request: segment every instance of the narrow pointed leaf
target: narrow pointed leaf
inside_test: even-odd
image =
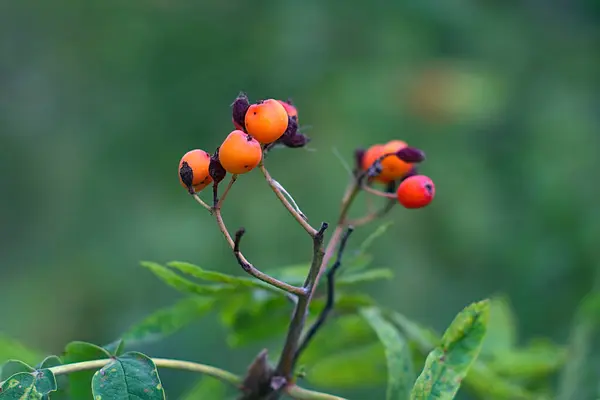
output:
[[[392,270],[385,268],[378,268],[374,269],[370,269],[366,271],[362,272],[355,273],[343,274],[336,280],[336,285],[341,287],[356,284],[380,280],[388,280],[393,278],[393,274]]]
[[[133,326],[125,333],[122,336],[127,342],[137,344],[162,339],[176,332],[205,315],[210,311],[215,302],[214,298],[208,298],[193,296],[179,301],[173,306],[160,309]]]
[[[65,349],[63,360],[65,364],[94,360],[110,358],[110,353],[105,349],[99,346],[89,343],[79,341],[75,341],[68,344]],[[68,374],[71,399],[92,399],[91,382],[94,371],[81,371]]]
[[[245,277],[238,277],[214,271],[210,271],[189,263],[176,261],[173,261],[166,264],[170,267],[176,269],[185,274],[193,277],[211,282],[220,283],[231,285],[234,287],[249,288],[255,288],[267,290],[277,293],[281,293],[282,291],[262,281],[253,278]]]
[[[410,351],[405,339],[395,327],[384,318],[378,308],[372,307],[363,309],[359,312],[376,333],[384,348],[387,362],[388,380],[386,395],[386,400],[403,400],[408,399],[415,379],[412,363]]]
[[[490,314],[487,332],[481,352],[487,355],[493,355],[496,353],[503,353],[512,350],[516,345],[517,339],[516,320],[511,307],[507,299],[502,297],[497,297],[490,300]]]
[[[157,369],[153,361],[142,353],[134,352],[128,352],[115,359],[95,373],[92,380],[92,390],[94,399],[127,400],[135,399],[138,400],[165,400],[165,393],[160,380]]]
[[[413,321],[404,315],[397,312],[391,312],[385,313],[388,318],[406,337],[409,341],[414,342],[422,353],[429,353],[440,341],[439,335],[432,330],[423,326],[418,323]]]
[[[485,335],[489,316],[490,305],[488,299],[480,302],[472,304],[459,313],[443,335],[441,342],[427,357],[423,371],[417,379],[411,394],[411,400],[449,400],[454,398],[460,387],[462,381],[480,352]]]
[[[50,393],[56,391],[57,387],[54,375],[49,369],[42,369],[31,372],[21,372],[11,376],[0,387],[0,400],[41,400]]]
[[[560,377],[557,400],[565,400],[595,398],[598,394],[598,383],[600,379],[600,337],[600,293],[591,293],[581,303],[574,319],[571,330],[568,347],[569,357]]]
[[[114,356],[118,356],[122,354],[124,350],[125,346],[125,341],[122,339],[117,339],[115,341],[103,346],[104,349]]]
[[[187,294],[204,295],[214,295],[226,292],[230,292],[236,289],[234,286],[221,284],[222,285],[203,285],[196,283],[181,276],[169,269],[159,264],[151,262],[142,262],[141,265],[151,271],[160,279],[168,285],[179,291]]]
[[[544,397],[530,393],[527,389],[508,379],[499,375],[488,366],[480,360],[476,360],[469,371],[465,379],[465,384],[471,392],[473,392],[481,399],[506,400],[545,400]]]

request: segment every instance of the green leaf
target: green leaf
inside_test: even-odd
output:
[[[306,279],[308,272],[310,268],[310,264],[300,264],[288,266],[267,271],[269,275],[277,279],[296,286],[303,285]]]
[[[388,280],[393,278],[393,273],[390,269],[384,268],[379,268],[375,269],[371,269],[363,272],[340,275],[340,277],[336,279],[336,285],[341,287],[346,286],[367,282],[379,280]]]
[[[399,329],[402,331],[409,341],[414,342],[422,353],[429,353],[433,348],[439,344],[440,340],[439,336],[434,331],[419,324],[411,320],[402,314],[392,311],[386,313],[387,318]]]
[[[117,339],[115,341],[103,346],[102,347],[112,355],[114,356],[118,356],[122,354],[125,348],[125,343],[124,339]]]
[[[194,277],[200,279],[212,282],[221,283],[231,285],[237,288],[250,288],[268,290],[280,294],[282,293],[282,291],[264,282],[254,278],[234,276],[218,272],[206,270],[198,266],[186,262],[172,261],[166,265],[183,273]]]
[[[351,314],[329,319],[321,329],[314,337],[311,343],[302,354],[299,360],[301,364],[311,365],[312,364],[319,365],[322,360],[333,356],[337,353],[344,353],[353,348],[359,348],[375,344],[380,345],[376,334],[370,326],[365,321],[362,317],[356,314]],[[332,341],[331,338],[337,338]]]
[[[57,385],[57,390],[51,394],[51,400],[55,400],[70,399],[68,393],[69,379],[67,375],[60,375],[55,377]],[[62,360],[58,356],[52,355],[47,357],[40,363],[36,367],[36,369],[47,369],[58,366],[63,365]]]
[[[208,376],[204,376],[197,381],[195,385],[182,396],[179,400],[225,400],[227,388],[222,382],[217,379]]]
[[[517,340],[516,320],[511,307],[507,299],[503,297],[496,297],[490,300],[490,314],[487,332],[481,351],[482,355],[492,355],[496,353],[504,353],[511,350],[515,347]]]
[[[41,362],[37,365],[36,364],[36,369],[41,369],[50,368],[61,365],[63,364],[61,359],[57,356],[53,355],[47,357]]]
[[[162,400],[166,399],[165,393],[160,380],[157,369],[153,361],[142,353],[136,352],[128,352],[115,359],[95,373],[92,380],[92,390],[94,399],[127,400],[133,399],[144,400]]]
[[[387,232],[388,229],[393,225],[394,221],[389,221],[382,224],[363,241],[359,248],[359,254],[365,254],[373,243]]]
[[[206,298],[197,296],[193,296],[179,301],[173,306],[160,309],[133,326],[125,333],[121,336],[129,343],[133,343],[138,344],[142,342],[148,342],[164,338],[178,331],[186,326],[202,317],[210,311],[215,302],[214,298]]]
[[[600,336],[600,293],[591,293],[583,299],[577,311],[572,326],[568,346],[569,358],[561,374],[558,389],[557,400],[590,399],[595,398],[598,394],[598,382],[600,378]]]
[[[0,382],[4,381],[13,375],[18,373],[25,372],[32,372],[36,369],[29,365],[19,360],[7,360],[0,368]]]
[[[392,324],[385,320],[378,308],[373,307],[363,309],[359,312],[362,316],[370,325],[376,333],[384,348],[387,361],[388,379],[388,383],[386,395],[386,400],[408,399],[415,380],[410,351],[404,338]]]
[[[479,354],[485,335],[489,316],[490,304],[489,299],[472,304],[459,313],[443,335],[441,342],[427,357],[423,371],[417,380],[411,394],[411,399],[425,399],[430,400],[437,399],[442,400],[453,399],[460,387],[462,381],[465,377],[474,361]]]
[[[505,351],[497,354],[497,356],[487,362],[488,366],[499,374],[507,377],[524,378],[535,378],[547,376],[561,368],[566,359],[566,352],[561,348],[551,343],[545,342],[535,343],[525,348]]]
[[[17,359],[33,365],[38,360],[42,358],[42,355],[38,352],[27,347],[18,341],[0,333],[0,364],[1,364],[10,359]]]
[[[378,341],[369,345],[349,348],[344,351],[322,358],[314,364],[305,366],[306,380],[311,384],[326,389],[365,388],[375,387],[386,383],[386,366],[383,347]]]
[[[42,400],[46,394],[56,391],[57,387],[54,375],[49,369],[42,369],[31,372],[21,372],[13,375],[6,380],[0,387],[0,400]]]
[[[480,360],[476,360],[465,379],[465,384],[469,390],[477,394],[479,398],[483,399],[496,400],[542,400],[544,397],[535,395],[519,385],[499,375]]]
[[[78,341],[70,342],[66,347],[63,359],[65,364],[94,360],[110,358],[110,353],[105,349],[99,346],[90,343]],[[81,371],[68,374],[69,379],[70,393],[72,399],[92,399],[92,393],[90,385],[94,371]]]
[[[236,290],[236,288],[230,285],[201,285],[185,278],[179,275],[173,271],[159,264],[151,262],[142,262],[141,265],[154,273],[157,277],[170,286],[179,291],[187,294],[204,295],[214,295],[226,292],[231,292]]]

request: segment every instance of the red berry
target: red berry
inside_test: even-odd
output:
[[[427,206],[433,199],[435,195],[435,187],[433,181],[428,177],[424,175],[415,175],[407,178],[399,184],[397,191],[397,198],[400,204],[402,204],[405,208],[412,209],[421,208]]]

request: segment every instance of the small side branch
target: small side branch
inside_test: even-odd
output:
[[[236,233],[233,248],[234,254],[240,266],[249,274],[264,282],[281,289],[289,293],[295,294],[299,296],[303,296],[307,293],[305,289],[291,285],[276,279],[262,272],[256,268],[250,263],[247,260],[240,251],[240,242],[245,232],[245,228],[240,228]]]
[[[308,330],[297,350],[294,357],[294,365],[295,365],[301,354],[308,346],[314,337],[324,324],[333,309],[335,301],[335,275],[337,271],[341,266],[343,254],[349,237],[355,228],[349,226],[341,239],[336,260],[332,267],[327,272],[327,296],[325,305],[317,319]]]

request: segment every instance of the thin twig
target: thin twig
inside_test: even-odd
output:
[[[202,206],[209,211],[212,212],[212,208],[197,195],[199,194],[192,194],[193,198]]]
[[[245,257],[241,252],[239,248],[239,242],[243,234],[243,230],[236,232],[236,240],[234,241],[224,223],[219,209],[215,209],[214,212],[215,217],[220,230],[224,236],[232,250],[240,266],[249,274],[260,280],[287,292],[298,296],[302,296],[306,294],[306,290],[303,288],[290,285],[262,272],[253,266]]]
[[[376,211],[371,212],[364,216],[353,220],[349,220],[347,223],[355,227],[361,226],[369,223],[375,220],[384,216],[392,210],[397,203],[396,198],[392,199],[388,199],[385,204],[382,208]]]
[[[366,185],[363,185],[362,188],[365,191],[371,194],[389,199],[393,199],[395,200],[397,198],[395,194],[378,190]]]
[[[311,226],[303,217],[293,206],[279,189],[272,178],[262,162],[258,165],[265,178],[267,182],[273,191],[285,207],[290,213],[305,230],[310,235],[314,238],[318,231]]]
[[[288,379],[290,378],[293,371],[294,357],[305,323],[308,312],[308,307],[310,303],[312,295],[312,288],[321,265],[324,254],[323,244],[324,238],[324,233],[328,226],[328,223],[322,223],[320,229],[314,237],[313,250],[313,256],[310,270],[304,285],[305,295],[298,297],[298,301],[294,309],[293,315],[288,330],[284,346],[276,370],[278,374]]]
[[[300,215],[305,221],[308,221],[308,219],[304,213],[301,210],[298,205],[293,198],[289,193],[279,182],[274,179],[272,179],[273,184],[285,195],[290,202],[293,207]]]
[[[302,353],[307,347],[325,322],[333,308],[335,300],[335,275],[338,269],[340,268],[345,248],[349,237],[353,231],[355,227],[349,226],[342,238],[338,249],[337,258],[334,264],[327,272],[327,294],[326,303],[324,307],[314,323],[311,325],[297,349],[294,358],[294,365],[295,365]]]
[[[225,190],[218,201],[216,205],[216,208],[220,209],[231,188],[236,181],[238,177],[238,175],[234,173],[231,177],[229,182]]]

